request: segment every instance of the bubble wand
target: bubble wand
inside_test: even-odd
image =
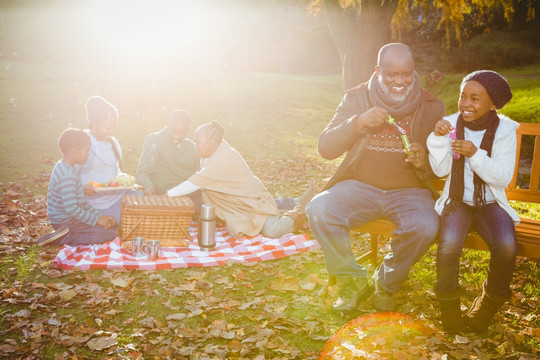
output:
[[[457,129],[456,128],[452,128],[452,132],[450,134],[450,138],[452,141],[452,142],[456,140],[457,139],[457,135],[456,133]],[[457,160],[460,158],[460,154],[452,150],[453,154],[453,158]]]
[[[396,124],[394,119],[389,115],[388,118],[388,123],[395,126],[402,135],[401,134],[401,139],[407,154],[412,156],[412,152],[410,150],[410,143],[405,130]]]

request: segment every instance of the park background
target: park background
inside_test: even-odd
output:
[[[378,47],[388,41],[403,41],[412,47],[422,84],[446,103],[447,113],[455,112],[461,78],[470,71],[489,67],[508,77],[515,97],[502,111],[518,122],[540,122],[540,34],[538,23],[539,1],[484,0],[480,1],[294,1],[290,0],[156,1],[2,0],[0,8],[0,187],[3,191],[0,206],[0,280],[1,286],[0,355],[9,358],[174,358],[303,359],[316,358],[331,334],[356,316],[375,312],[368,303],[349,318],[330,313],[323,258],[320,251],[252,266],[236,265],[213,269],[146,272],[60,272],[49,265],[56,252],[35,247],[36,237],[49,230],[44,207],[49,172],[60,156],[56,140],[61,131],[70,126],[86,128],[84,103],[90,95],[102,95],[118,107],[120,115],[116,136],[123,148],[122,170],[134,175],[145,135],[163,127],[171,111],[180,108],[191,112],[194,127],[214,119],[226,126],[225,138],[243,154],[256,175],[260,177],[275,197],[301,195],[311,177],[320,186],[340,162],[322,160],[316,151],[317,137],[332,116],[346,88],[365,80],[372,73]],[[517,296],[487,337],[446,337],[438,332],[424,334],[426,340],[408,348],[389,341],[371,352],[374,360],[397,353],[410,359],[429,355],[432,359],[490,358],[533,359],[540,350],[538,308],[539,298],[538,261],[519,258],[514,286]],[[437,309],[429,293],[434,279],[434,248],[415,269],[402,293],[401,312],[409,313],[437,329]],[[466,250],[463,265],[465,301],[471,301],[484,279],[489,254]],[[84,333],[115,340],[99,351],[89,346]],[[515,204],[524,215],[540,218],[539,208]],[[185,320],[169,324],[166,316],[180,311],[189,314]],[[212,293],[222,301],[210,306],[203,299]],[[359,251],[367,245],[360,236],[355,244]],[[27,310],[24,317],[14,315]]]

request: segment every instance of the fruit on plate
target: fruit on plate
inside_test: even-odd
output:
[[[90,181],[89,184],[94,187],[96,188],[105,186],[102,183],[98,182]]]
[[[106,186],[112,187],[125,186],[130,187],[134,185],[135,183],[135,177],[131,175],[127,174],[121,174],[110,180],[109,181]]]

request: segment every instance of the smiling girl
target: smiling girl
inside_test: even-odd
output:
[[[519,224],[519,217],[509,204],[504,190],[511,180],[514,171],[516,152],[516,129],[519,125],[504,115],[496,113],[513,97],[510,86],[502,76],[493,71],[481,70],[467,75],[462,81],[457,113],[440,120],[428,138],[429,160],[435,174],[442,177],[448,176],[442,195],[436,203],[435,209],[441,216],[439,242],[437,256],[437,282],[435,290],[440,307],[443,328],[450,333],[464,329],[466,324],[475,332],[486,332],[495,315],[505,302],[511,298],[512,293],[510,288],[516,257],[515,225]],[[469,230],[476,230],[487,243],[491,252],[488,275],[481,295],[475,299],[464,319],[460,312],[459,263],[465,239]],[[455,141],[449,135],[455,131]]]

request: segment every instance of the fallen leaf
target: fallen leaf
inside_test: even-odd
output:
[[[227,345],[227,347],[232,351],[234,351],[238,352],[242,350],[243,346],[241,342],[237,340],[231,340]]]
[[[130,286],[133,281],[133,278],[113,278],[115,279],[110,279],[110,282],[114,285],[119,287],[126,288]]]
[[[61,325],[61,322],[57,319],[53,317],[49,319],[47,323],[50,325],[55,326]]]
[[[470,343],[470,341],[467,337],[459,336],[461,335],[456,335],[455,338],[455,343],[462,344],[466,344]]]
[[[24,309],[19,311],[12,316],[17,317],[27,318],[30,317],[31,313],[29,310]]]
[[[154,318],[152,317],[146,317],[148,318],[140,319],[138,323],[142,326],[148,328],[154,328]]]
[[[172,314],[166,317],[166,320],[182,320],[186,318],[187,316],[186,314],[182,313],[174,313],[176,314]]]
[[[108,348],[118,343],[116,338],[111,336],[106,336],[108,337],[99,337],[93,338],[86,343],[87,346],[92,350],[96,350],[98,351],[103,349]]]
[[[305,290],[312,291],[315,289],[316,285],[317,284],[309,282],[305,282],[300,284],[300,287]]]
[[[294,277],[280,277],[275,280],[271,282],[270,287],[272,290],[285,291],[299,291],[298,278]]]
[[[7,354],[12,353],[16,351],[17,351],[17,349],[16,347],[11,345],[6,344],[4,345],[0,345],[0,354]]]
[[[76,295],[76,292],[72,290],[65,290],[60,293],[60,297],[63,301],[64,302],[68,302],[73,299]]]

